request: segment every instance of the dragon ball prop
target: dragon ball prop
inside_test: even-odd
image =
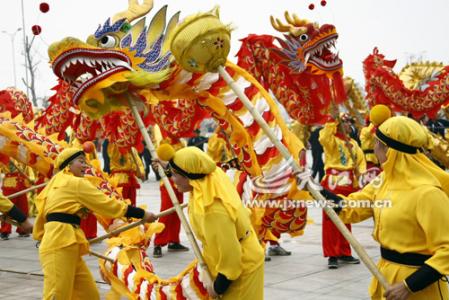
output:
[[[185,70],[196,73],[216,72],[219,66],[224,65],[230,50],[230,27],[225,25],[220,21],[218,7],[207,13],[200,13],[186,18],[175,30],[170,45],[171,50],[177,61]]]
[[[375,126],[379,126],[380,125],[386,120],[391,117],[391,111],[388,107],[388,106],[381,104],[380,104],[373,107],[370,112],[370,120]]]

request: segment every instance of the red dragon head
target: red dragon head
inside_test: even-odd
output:
[[[317,23],[312,23],[306,20],[299,19],[294,13],[292,17],[286,10],[285,17],[287,24],[283,24],[280,20],[271,16],[270,18],[272,26],[278,31],[289,33],[288,35],[284,35],[285,40],[277,39],[283,48],[281,53],[290,67],[298,72],[303,72],[307,69],[314,74],[326,74],[330,75],[336,72],[343,73],[342,68],[342,62],[338,55],[335,46],[338,36],[336,29],[333,25],[325,24],[319,27]]]

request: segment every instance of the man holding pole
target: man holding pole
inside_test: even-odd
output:
[[[335,193],[347,195],[358,190],[358,183],[357,176],[366,172],[366,162],[362,151],[357,142],[344,134],[349,130],[347,123],[340,121],[340,124],[333,122],[326,123],[324,127],[319,134],[319,141],[323,148],[325,156],[325,170],[326,174],[321,182],[323,187]],[[351,249],[349,244],[326,214],[323,211],[322,234],[322,244],[324,257],[328,257],[328,267],[331,269],[337,269],[339,261],[344,263],[357,264],[361,262],[351,255]],[[349,231],[351,226],[347,224]],[[346,128],[341,127],[346,126]]]
[[[180,243],[180,237],[181,221],[177,214],[170,214],[159,219],[158,222],[164,224],[164,228],[163,231],[155,235],[154,244],[153,257],[157,258],[162,256],[162,247],[167,246],[169,252],[178,252],[187,251],[190,249]],[[160,212],[174,207],[166,188],[162,182],[160,183],[161,205]],[[164,144],[174,144],[176,149],[180,149],[184,147],[184,145],[179,139],[175,144],[173,139],[167,137],[159,143]],[[172,186],[178,200],[181,205],[183,202],[183,193],[176,188],[171,178],[170,183]],[[153,168],[157,171],[157,164]]]
[[[371,206],[344,206],[338,215],[345,222],[356,223],[370,218],[374,219],[373,237],[380,245],[381,258],[378,263],[379,270],[391,286],[387,287],[379,282],[378,278],[373,278],[369,290],[372,299],[378,300],[383,299],[394,300],[449,299],[447,280],[444,275],[449,275],[449,234],[447,230],[447,223],[449,219],[449,175],[438,167],[419,150],[428,146],[428,135],[418,122],[406,117],[400,116],[389,118],[376,129],[374,151],[384,171],[362,190],[344,198],[325,191],[328,198],[338,202],[343,198],[353,201],[370,201]]]
[[[143,219],[147,222],[153,222],[157,218],[152,213],[117,200],[106,195],[99,190],[84,177],[87,165],[84,151],[77,148],[67,148],[58,155],[55,164],[55,169],[59,171],[48,183],[44,190],[40,193],[36,200],[38,212],[33,232],[33,238],[41,241],[39,249],[39,255],[44,275],[44,282],[43,299],[100,299],[92,274],[81,257],[89,252],[89,244],[80,226],[82,212],[88,210],[100,215],[112,218],[118,218],[122,217]]]
[[[243,205],[239,196],[234,186],[226,175],[207,154],[196,147],[187,147],[176,151],[169,145],[162,145],[158,150],[158,157],[167,162],[174,182],[180,192],[190,192],[189,209],[189,219],[195,235],[202,242],[204,259],[213,279],[207,289],[210,296],[215,297],[219,295],[224,299],[251,299],[256,300],[263,299],[264,251],[251,224],[248,212]]]

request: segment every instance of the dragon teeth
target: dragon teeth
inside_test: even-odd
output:
[[[77,78],[77,81],[81,81],[81,83],[83,83],[87,81],[93,77],[94,76],[90,73],[85,73],[83,74]]]
[[[85,63],[90,67],[94,68],[95,66],[95,62],[94,60],[86,59],[85,58]]]

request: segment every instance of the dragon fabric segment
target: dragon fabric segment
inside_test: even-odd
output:
[[[396,64],[396,60],[386,60],[384,55],[375,48],[373,52],[363,61],[366,84],[367,98],[371,106],[378,104],[384,104],[399,112],[410,112],[415,118],[419,118],[425,114],[431,117],[435,115],[441,108],[449,104],[449,67],[440,65],[434,63],[414,64],[407,66],[399,76],[393,72],[393,68]]]

